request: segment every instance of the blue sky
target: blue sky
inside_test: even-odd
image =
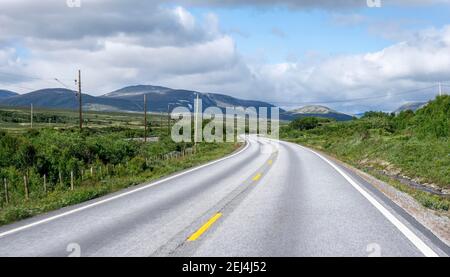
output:
[[[268,62],[282,62],[289,59],[293,56],[300,59],[310,52],[317,52],[324,55],[345,54],[356,54],[377,51],[394,43],[396,39],[383,37],[382,30],[377,33],[369,29],[371,25],[377,24],[382,25],[384,21],[393,24],[398,24],[398,29],[411,32],[428,28],[440,28],[449,23],[450,6],[446,5],[436,5],[434,6],[385,6],[381,8],[365,8],[353,10],[334,11],[317,9],[311,10],[301,10],[282,7],[272,8],[256,8],[248,7],[226,8],[193,8],[189,10],[201,21],[204,14],[213,13],[219,17],[221,27],[223,31],[228,33],[235,39],[238,49],[245,55],[264,55]],[[353,17],[356,15],[362,17],[361,22],[347,24],[336,22],[339,18]],[[278,36],[273,34],[274,29],[281,31],[283,35]]]
[[[266,101],[281,105],[285,108],[296,108],[310,103],[325,104],[335,109],[350,113],[372,110],[390,111],[407,102],[430,100],[436,93],[436,86],[439,81],[450,84],[450,0],[384,0],[382,8],[369,8],[364,5],[366,0],[246,0],[244,5],[239,0],[172,0],[168,1],[118,0],[84,0],[79,8],[67,7],[64,0],[16,1],[0,1],[0,89],[8,89],[22,93],[51,86],[61,86],[53,80],[57,78],[71,85],[78,69],[83,70],[85,90],[94,95],[100,95],[128,85],[147,84],[209,92],[222,93],[242,98]],[[432,87],[425,90],[416,89]]]

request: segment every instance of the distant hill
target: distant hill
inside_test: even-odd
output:
[[[76,96],[76,92],[67,89],[57,88],[52,88],[50,89],[44,89],[35,91],[22,95],[18,95],[1,100],[0,99],[0,104],[8,106],[21,107],[28,107],[31,103],[36,107],[62,109],[78,109],[78,100]],[[83,106],[85,110],[108,111],[134,111],[140,109],[133,103],[117,99],[106,99],[83,94]]]
[[[411,103],[407,103],[401,106],[393,112],[395,113],[399,113],[403,111],[411,110],[412,111],[416,111],[421,108],[425,106],[429,102],[409,102]]]
[[[354,118],[352,116],[342,113],[336,111],[324,106],[318,105],[310,105],[304,107],[287,112],[288,115],[294,118],[309,117],[316,117],[329,118],[334,119],[338,121],[346,121],[351,120]]]
[[[326,114],[335,112],[337,112],[327,107],[319,105],[309,105],[293,110],[289,111],[294,114]]]
[[[202,100],[203,110],[209,107],[218,107],[224,110],[227,107],[244,107],[242,108],[253,107],[257,108],[264,107],[270,108],[275,106],[274,105],[261,101],[245,100],[221,94],[209,93],[202,93],[190,90],[174,89],[165,87],[145,85],[138,85],[123,88],[101,96],[102,99],[118,99],[135,103],[135,105],[142,105],[143,101],[143,95],[145,94],[149,96],[148,105],[148,110],[155,112],[167,112],[168,108],[172,109],[173,107],[178,106],[186,107],[191,111],[193,111],[194,100],[197,94]],[[280,110],[280,113],[284,113],[284,110]]]
[[[356,118],[360,118],[364,116],[366,112],[363,112],[359,113],[353,114]]]
[[[110,111],[143,112],[143,94],[148,95],[147,110],[150,112],[167,112],[168,108],[172,109],[177,106],[187,107],[190,111],[194,111],[194,100],[198,94],[202,101],[204,110],[209,107],[218,107],[224,111],[226,107],[243,107],[241,108],[254,107],[257,109],[264,107],[268,108],[268,116],[270,116],[270,108],[275,106],[267,102],[251,100],[245,100],[222,94],[210,93],[203,93],[189,90],[177,89],[173,89],[159,86],[143,85],[135,85],[122,88],[101,96],[92,96],[87,94],[83,94],[83,109],[93,111]],[[0,105],[20,107],[27,107],[32,103],[35,107],[59,109],[78,109],[78,102],[75,91],[61,88],[49,88],[35,91],[23,95],[14,94],[4,98],[0,98]],[[280,108],[280,120],[290,120],[301,117],[313,116],[318,117],[333,118],[339,121],[352,120],[351,116],[335,111],[323,106],[307,106],[300,109],[288,112]]]
[[[265,107],[270,108],[275,106],[261,101],[245,100],[221,94],[203,93],[187,90],[180,90],[157,86],[138,85],[123,88],[98,97],[85,94],[83,94],[83,107],[85,110],[100,111],[110,111],[143,112],[143,94],[148,95],[148,111],[153,112],[167,112],[168,107],[172,109],[177,106],[183,106],[193,111],[194,100],[197,94],[202,99],[203,105],[203,110],[209,107],[218,107],[223,110],[227,107],[257,107],[255,108]],[[36,107],[62,109],[78,109],[78,102],[75,91],[61,88],[50,88],[35,91],[25,94],[20,95],[16,94],[6,98],[0,99],[0,105],[20,107],[28,107],[31,103]],[[285,111],[280,108],[280,113],[282,118]]]
[[[0,99],[4,99],[12,97],[18,95],[17,93],[7,90],[0,90]]]

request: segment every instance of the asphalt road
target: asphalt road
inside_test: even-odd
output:
[[[289,143],[251,137],[244,148],[230,156],[206,165],[177,174],[153,183],[145,184],[92,201],[43,215],[0,228],[0,256],[437,256],[448,256],[449,249],[426,229],[393,203],[350,172],[308,149]]]

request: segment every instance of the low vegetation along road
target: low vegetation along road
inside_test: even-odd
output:
[[[250,137],[244,147],[236,153],[222,159],[166,178],[156,182],[139,186],[89,202],[26,220],[0,228],[0,256],[6,256],[447,256],[449,252],[447,247],[422,226],[369,185],[345,169],[310,150],[294,144]]]

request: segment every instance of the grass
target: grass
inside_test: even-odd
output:
[[[295,138],[289,137],[284,137],[284,139],[322,151],[336,158],[370,174],[375,177],[410,195],[425,207],[438,211],[443,211],[447,216],[450,209],[450,199],[416,189],[401,183],[395,179],[379,173],[378,170],[386,169],[386,163],[380,163],[381,160],[386,162],[398,170],[405,175],[420,181],[434,183],[445,189],[449,189],[449,169],[450,163],[448,155],[448,140],[435,140],[422,143],[413,139],[411,141],[396,137],[393,138],[389,137],[377,136],[366,141],[362,141],[358,138],[341,136],[335,137],[325,135],[313,135],[304,133],[299,137]],[[371,165],[369,168],[364,161],[368,161]]]
[[[105,112],[83,111],[83,118],[84,126],[90,128],[121,127],[142,129],[143,114],[137,113],[109,112]],[[33,126],[35,129],[46,128],[69,128],[78,126],[78,111],[72,110],[42,109],[34,108]],[[10,133],[23,133],[30,129],[30,110],[26,108],[6,107],[0,107],[0,130],[6,130]],[[148,118],[151,124],[163,128],[167,128],[167,115],[161,114],[149,114]]]
[[[27,201],[22,201],[18,202],[13,205],[5,205],[0,210],[0,225],[4,225],[18,220],[28,218],[40,214],[100,197],[119,190],[137,185],[145,182],[149,182],[185,169],[191,168],[219,158],[231,153],[237,149],[240,145],[232,143],[219,143],[215,144],[200,144],[198,150],[198,154],[170,160],[164,161],[156,168],[142,172],[136,175],[126,176],[116,176],[112,178],[108,177],[98,181],[89,179],[76,186],[73,191],[68,190],[65,188],[57,187],[52,191],[39,197],[35,197]]]
[[[7,177],[9,185],[9,204],[5,200],[5,192],[1,181],[0,194],[0,226],[19,220],[100,197],[116,191],[160,178],[225,156],[238,148],[240,144],[230,143],[199,143],[197,153],[175,158],[165,158],[164,154],[190,149],[193,143],[174,143],[168,135],[167,114],[148,114],[148,136],[159,137],[159,141],[146,143],[127,139],[143,137],[143,114],[135,113],[105,112],[84,112],[84,130],[80,133],[77,128],[78,124],[78,111],[42,109],[34,109],[33,130],[30,129],[30,109],[0,107],[0,181]],[[23,175],[29,176],[29,199],[25,201],[25,192],[23,182]],[[74,191],[70,190],[70,171],[76,172]],[[80,172],[85,172],[94,167],[94,177],[87,174],[82,178]],[[48,185],[47,193],[43,188],[43,174],[46,174]],[[62,172],[63,184],[58,181],[58,172]],[[107,174],[105,168],[112,169]]]
[[[374,134],[369,138],[363,139],[357,136],[345,137],[347,136],[334,137],[330,137],[326,135],[315,135],[313,134],[294,139],[297,142],[305,144],[335,155],[344,161],[360,166],[369,165],[377,169],[386,169],[386,165],[391,165],[391,168],[400,170],[402,174],[417,180],[421,183],[433,183],[445,189],[450,189],[450,172],[449,168],[450,164],[449,148],[450,142],[448,139],[431,139],[424,141],[409,137]]]
[[[450,192],[450,140],[449,136],[450,124],[450,96],[439,96],[417,112],[407,111],[397,115],[378,112],[371,112],[362,118],[346,122],[337,122],[324,119],[297,120],[280,128],[280,138],[317,149],[370,174],[409,194],[425,207],[442,212],[448,216],[450,208],[450,198],[427,192],[402,183],[398,180],[406,180],[445,192]]]

